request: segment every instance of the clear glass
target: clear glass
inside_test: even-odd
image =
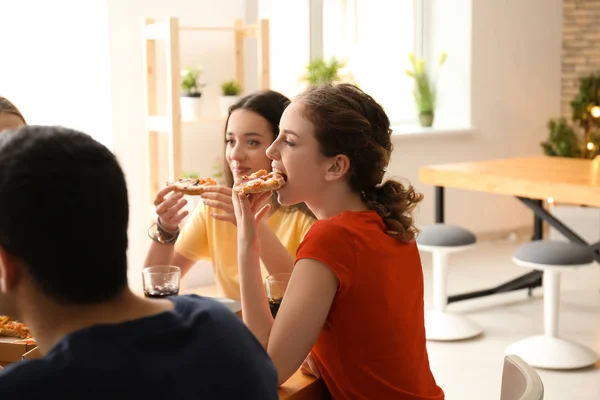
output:
[[[275,318],[276,316],[285,293],[292,273],[279,273],[270,275],[266,278],[265,285],[268,300],[272,316]]]
[[[162,266],[153,266],[147,267],[142,270],[142,276],[144,293],[147,298],[162,298],[179,294],[181,275],[181,269],[176,266],[160,265]]]

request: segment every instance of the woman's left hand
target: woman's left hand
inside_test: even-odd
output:
[[[234,192],[232,192],[232,200],[238,231],[238,245],[253,245],[258,243],[258,238],[257,229],[258,225],[269,212],[271,207],[268,202],[272,196],[272,192],[266,192],[258,194],[253,194],[248,196]]]
[[[223,213],[210,212],[210,215],[217,220],[226,221],[236,225],[236,220],[233,207],[232,198],[232,189],[224,186],[208,186],[204,188],[204,192],[200,195],[206,205],[225,212]]]

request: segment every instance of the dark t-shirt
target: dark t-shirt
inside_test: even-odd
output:
[[[69,334],[56,344],[44,358],[12,364],[0,373],[0,400],[15,395],[22,399],[41,399],[50,396],[63,399],[142,399],[146,400],[171,399],[277,399],[277,372],[265,350],[237,316],[215,300],[194,296],[173,296],[174,310],[149,317],[114,325],[97,325]]]

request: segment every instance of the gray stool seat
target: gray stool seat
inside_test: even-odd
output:
[[[594,261],[593,251],[588,246],[576,243],[557,241],[532,241],[518,248],[514,256],[515,260],[523,262],[548,266],[576,266],[589,264]]]
[[[448,302],[447,293],[447,267],[449,254],[466,250],[472,247],[476,242],[476,236],[462,227],[445,224],[436,224],[422,228],[416,239],[419,250],[432,253],[433,306],[432,310],[428,310],[425,315],[425,323],[426,339],[444,341],[460,340],[474,337],[482,333],[482,328],[462,315],[446,312],[446,307]]]
[[[591,349],[575,341],[560,337],[558,333],[559,329],[560,278],[562,271],[571,270],[593,264],[594,258],[593,250],[588,246],[576,243],[557,241],[534,241],[521,246],[514,255],[513,259],[516,264],[525,267],[543,271],[544,305],[544,334],[525,338],[509,346],[505,351],[506,355],[513,354],[518,355],[531,366],[550,369],[574,369],[586,367],[595,364],[599,356]]]
[[[418,245],[425,246],[452,247],[457,247],[471,245],[477,242],[475,235],[466,229],[458,226],[443,224],[434,224],[422,228],[418,235],[416,240]]]

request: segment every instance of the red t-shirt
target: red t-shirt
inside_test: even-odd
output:
[[[297,260],[305,258],[318,260],[329,267],[336,275],[339,281],[339,287],[322,331],[312,351],[313,357],[333,399],[373,399],[444,400],[444,392],[438,387],[430,369],[426,345],[424,321],[424,296],[422,266],[416,243],[402,243],[386,234],[384,220],[374,211],[357,212],[345,211],[339,215],[329,219],[317,221],[306,235],[297,252]]]

